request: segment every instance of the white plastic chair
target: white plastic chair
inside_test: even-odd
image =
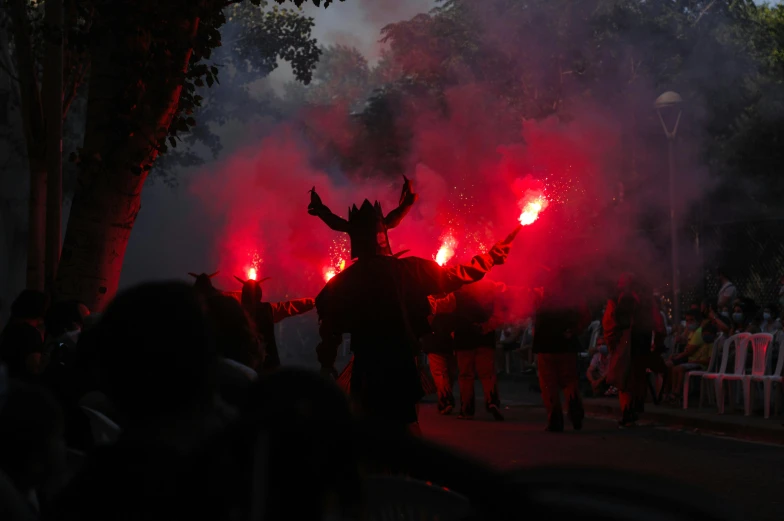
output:
[[[751,335],[747,340],[742,342],[740,347],[736,348],[735,359],[735,367],[732,374],[726,374],[720,377],[718,383],[719,395],[719,414],[725,413],[725,388],[724,383],[740,382],[744,400],[744,411],[746,415],[750,415],[750,380],[746,372],[746,361],[749,351],[748,346],[752,345],[752,374],[763,375],[765,366],[764,362],[767,347],[772,340],[772,335],[764,333]],[[730,396],[731,408],[734,402]]]
[[[93,409],[82,406],[81,408],[89,418],[90,422],[93,439],[96,445],[105,445],[114,443],[121,433],[121,428],[110,419],[103,414]]]
[[[771,368],[773,359],[772,355],[778,347],[778,357],[776,367],[762,375],[753,374],[748,377],[749,383],[749,388],[751,382],[763,382],[764,404],[764,417],[769,420],[770,414],[770,407],[771,395],[774,384],[778,384],[778,388],[780,392],[784,386],[784,377],[781,376],[784,369],[784,336],[779,336],[779,341],[770,346],[766,359],[765,364],[767,368]],[[775,413],[778,414],[778,399]]]
[[[751,335],[747,333],[739,333],[728,338],[723,344],[719,366],[715,372],[706,372],[702,377],[702,381],[707,387],[711,380],[714,384],[714,395],[718,406],[720,380],[723,375],[727,374],[727,366],[729,362],[729,357],[733,344],[735,347],[735,352],[739,351],[740,346],[744,345],[743,349],[745,349],[745,342],[747,342]],[[700,400],[700,404],[702,404],[703,395],[701,394]],[[701,393],[702,393],[704,387],[701,387]]]
[[[688,409],[690,381],[692,377],[696,377],[700,378],[700,399],[698,407],[702,407],[703,403],[704,389],[707,383],[703,379],[704,375],[715,373],[720,360],[719,353],[721,353],[725,363],[724,367],[726,370],[726,359],[723,355],[729,350],[729,344],[725,344],[723,333],[717,336],[713,343],[711,355],[709,363],[705,371],[697,370],[687,372],[684,379],[683,396],[683,408]]]
[[[370,476],[364,480],[365,501],[367,518],[372,521],[423,521],[466,518],[471,512],[469,501],[464,496],[435,485],[412,479],[390,476]]]

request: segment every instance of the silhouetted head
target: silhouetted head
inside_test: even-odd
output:
[[[109,305],[96,328],[97,355],[105,389],[120,413],[126,415],[129,421],[142,420],[166,415],[180,408],[211,405],[215,390],[215,378],[217,358],[212,329],[209,323],[201,300],[191,286],[177,282],[155,282],[136,286],[118,295]]]
[[[204,273],[198,274],[191,272],[187,273],[192,277],[196,279],[193,286],[195,291],[205,297],[210,297],[217,293],[217,291],[212,284],[211,279],[220,273],[216,271],[215,273],[209,274]]]
[[[215,332],[216,348],[225,357],[255,369],[261,361],[261,355],[262,351],[254,324],[240,304],[230,296],[219,295],[208,299],[207,304],[208,314]]]
[[[260,280],[250,279],[245,280],[235,275],[235,279],[242,284],[241,303],[246,310],[249,310],[258,303],[262,301],[263,296],[262,285],[264,281],[269,280],[269,277]]]

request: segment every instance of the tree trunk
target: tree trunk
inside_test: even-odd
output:
[[[142,73],[127,64],[143,60],[149,51],[143,38],[123,30],[118,18],[135,15],[132,3],[121,3],[112,5],[114,10],[126,6],[127,14],[116,10],[104,13],[93,22],[93,41],[87,112],[87,123],[77,185],[66,230],[56,287],[59,298],[77,298],[94,311],[102,311],[117,291],[123,261],[130,235],[141,205],[141,192],[148,170],[157,156],[156,145],[166,134],[178,107],[184,72],[189,62],[198,19],[173,20],[170,53],[165,56],[166,64],[176,64],[177,70],[171,71],[161,68],[156,76],[141,80]],[[121,136],[111,130],[128,121],[136,124],[136,130]],[[127,100],[128,91],[141,84],[140,97],[118,107],[118,100]],[[130,57],[119,61],[117,55]]]
[[[62,148],[63,112],[63,0],[47,0],[45,4],[45,22],[50,32],[46,47],[43,87],[45,100],[47,186],[46,201],[45,256],[45,287],[48,294],[53,297],[54,284],[61,251],[62,188]]]
[[[31,289],[44,290],[44,259],[46,180],[45,130],[39,89],[29,30],[30,21],[26,11],[26,0],[10,0],[10,6],[12,19],[20,87],[22,117],[28,156],[30,175],[29,223],[29,234],[27,268],[27,287]]]

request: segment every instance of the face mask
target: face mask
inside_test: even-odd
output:
[[[689,331],[696,331],[697,327],[697,324],[695,323],[690,323],[692,324],[687,324],[687,327]]]
[[[771,314],[769,313],[763,313],[763,319],[767,321],[771,320]]]
[[[608,353],[608,349],[606,345],[601,345],[603,346],[599,346],[597,350],[598,350],[599,353],[607,355],[606,354]]]
[[[720,315],[726,318],[728,318],[730,317],[730,313],[727,311],[722,311]]]
[[[741,323],[743,321],[744,315],[741,313],[734,313],[732,316],[733,320],[737,323]]]
[[[715,339],[715,335],[711,334],[703,334],[702,337],[704,342],[707,343],[713,343]]]

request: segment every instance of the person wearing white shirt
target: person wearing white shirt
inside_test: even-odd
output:
[[[737,289],[727,276],[725,272],[719,269],[718,276],[721,285],[718,296],[718,309],[722,309],[723,307],[730,306],[733,304],[738,295]]]

